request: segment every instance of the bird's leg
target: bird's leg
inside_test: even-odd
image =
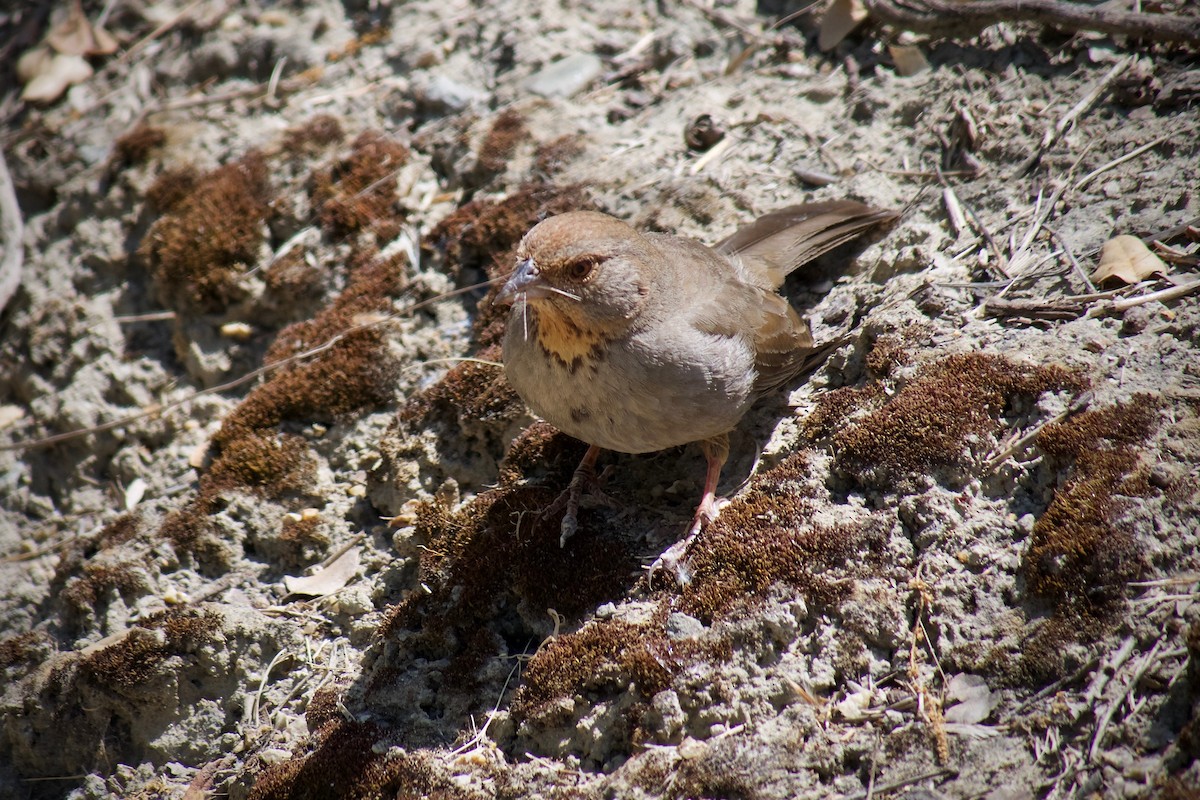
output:
[[[581,498],[585,485],[595,493],[599,493],[597,485],[598,481],[595,471],[595,466],[602,449],[597,446],[590,445],[574,473],[568,486],[551,505],[543,511],[543,517],[551,517],[566,508],[560,526],[560,546],[565,546],[566,541],[574,535],[578,528],[578,521],[577,517]]]
[[[668,548],[649,568],[649,582],[653,582],[654,575],[660,569],[665,569],[677,577],[680,583],[686,584],[691,578],[686,563],[687,554],[692,544],[706,524],[715,520],[721,508],[729,502],[724,498],[717,498],[716,491],[721,471],[729,453],[729,441],[727,433],[699,442],[707,461],[707,469],[703,494],[685,538]]]

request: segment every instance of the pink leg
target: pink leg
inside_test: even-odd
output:
[[[656,571],[664,569],[673,574],[681,584],[689,583],[690,575],[686,559],[688,551],[705,525],[715,520],[721,507],[728,501],[716,497],[716,490],[722,468],[728,456],[729,444],[727,433],[699,442],[707,461],[707,467],[704,491],[686,536],[667,550],[650,566],[648,579],[652,585]]]
[[[702,497],[689,530],[687,540],[689,544],[698,535],[704,524],[715,520],[725,500],[716,498],[716,490],[724,463],[727,459],[729,450],[728,435],[712,438],[699,443],[707,461],[706,478]]]
[[[596,481],[595,466],[602,449],[591,444],[578,465],[568,486],[551,505],[544,510],[543,516],[552,516],[565,507],[565,512],[560,525],[560,546],[565,546],[566,541],[578,531],[578,521],[577,517],[584,486],[595,488]]]

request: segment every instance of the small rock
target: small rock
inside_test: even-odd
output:
[[[695,618],[681,612],[674,612],[669,615],[666,625],[667,634],[673,639],[696,639],[704,633],[704,625]]]
[[[589,53],[577,53],[550,64],[526,79],[523,87],[532,93],[547,97],[570,97],[583,89],[599,76],[602,69],[602,62],[598,57]]]
[[[483,102],[486,98],[486,93],[480,89],[464,84],[442,75],[434,75],[422,84],[416,87],[416,95],[421,98],[422,104],[445,112],[456,113]]]

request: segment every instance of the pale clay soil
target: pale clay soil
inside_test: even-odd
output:
[[[0,798],[149,797],[1091,798],[1200,797],[1200,299],[1194,294],[1112,310],[1093,297],[1066,314],[1044,308],[1082,294],[1102,243],[1120,233],[1146,237],[1200,218],[1196,51],[1004,23],[962,40],[904,35],[930,67],[901,76],[888,49],[897,33],[869,23],[826,54],[814,44],[818,11],[771,31],[792,3],[611,3],[316,2],[242,5],[203,0],[127,55],[94,58],[98,73],[52,104],[24,108],[6,88],[2,145],[25,221],[22,283],[0,316],[0,445],[19,445],[167,405],[161,412],[55,444],[0,450]],[[645,584],[642,567],[681,536],[703,479],[696,447],[643,456],[604,455],[612,506],[589,507],[569,548],[550,537],[530,550],[529,509],[488,513],[490,498],[554,496],[570,468],[533,458],[502,478],[506,449],[534,420],[518,410],[397,416],[479,346],[482,287],[409,310],[413,303],[485,280],[486,258],[464,265],[428,233],[466,201],[502,201],[535,180],[582,188],[579,199],[639,226],[715,242],[757,215],[804,200],[849,198],[906,212],[894,226],[788,284],[787,295],[812,320],[818,340],[852,334],[818,371],[750,413],[739,430],[720,491],[734,497],[727,536],[776,537],[786,572],[705,613],[681,587]],[[355,320],[383,332],[377,357],[395,365],[381,396],[346,413],[291,416],[269,430],[303,447],[304,490],[276,492],[226,485],[207,507],[217,550],[192,553],[162,531],[172,515],[195,505],[218,450],[207,446],[260,378],[230,389],[194,395],[256,369],[282,327],[315,316],[346,288],[350,263],[369,248],[402,274],[387,307]],[[145,196],[162,174],[192,164],[201,174],[254,152],[264,154],[270,207],[228,303],[201,309],[163,287],[143,246],[159,213]],[[345,232],[323,223],[312,176],[341,164],[365,131],[378,131],[409,151],[386,175],[391,223]],[[107,26],[128,49],[174,14],[117,1]],[[1058,416],[1101,422],[1073,457],[1028,434]],[[292,594],[284,584],[345,551],[358,558],[327,595]],[[1194,237],[1168,240],[1184,257],[1124,298],[1196,281]],[[992,397],[969,387],[1058,365],[1077,378]],[[285,255],[320,276],[307,295],[278,288],[263,276]],[[1020,167],[1072,107],[1115,68],[1114,79],[1027,171]],[[162,142],[122,164],[113,147],[141,121],[165,132]],[[701,113],[727,131],[716,151],[688,150],[683,131]],[[831,390],[854,406],[825,431],[812,423]],[[303,147],[292,134],[324,114],[341,134]],[[910,463],[901,458],[949,432],[949,456]],[[494,366],[477,363],[453,404],[495,379]],[[1097,452],[1124,458],[1117,472],[1084,485]],[[941,165],[967,220],[957,231],[935,170]],[[881,441],[854,462],[849,437],[873,424]],[[803,514],[784,517],[771,493],[801,497]],[[1002,357],[981,378],[968,354]],[[612,633],[615,650],[587,650],[596,632]],[[283,535],[304,523],[314,534],[304,547]],[[996,314],[997,300],[1032,303],[1022,313]],[[518,132],[495,146],[498,119]],[[128,511],[130,536],[108,535]]]

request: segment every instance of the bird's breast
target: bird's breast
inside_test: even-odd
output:
[[[589,361],[603,358],[606,343],[613,339],[612,335],[596,327],[587,325],[551,310],[543,310],[536,313],[533,324],[537,344],[544,350],[548,357],[572,372],[576,371]]]
[[[661,331],[649,330],[607,338],[597,334],[580,337],[568,326],[542,313],[524,318],[524,310],[516,307],[510,317],[503,349],[507,379],[536,414],[571,436],[606,449],[634,453],[659,450],[719,435],[733,429],[753,399],[753,352],[742,341],[696,334],[681,337]]]

